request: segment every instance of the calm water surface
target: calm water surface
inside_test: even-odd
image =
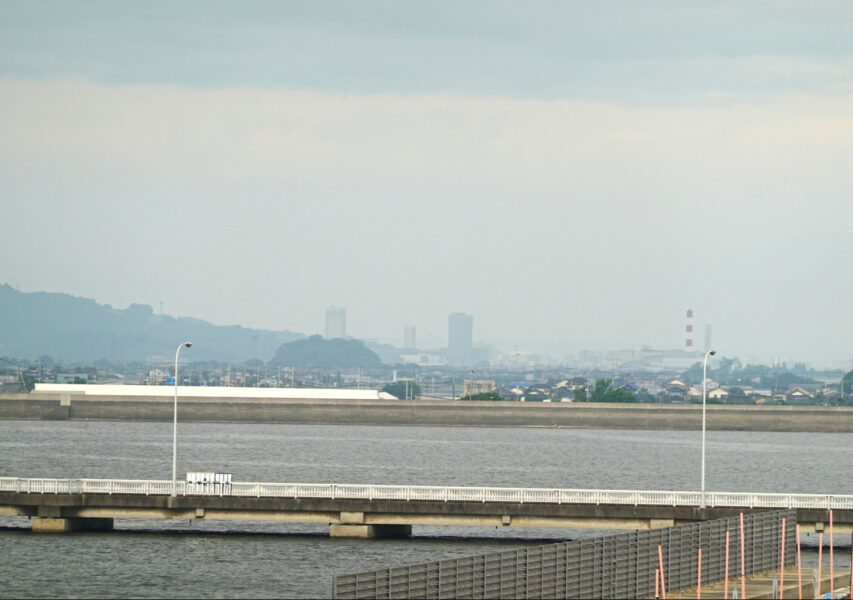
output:
[[[31,535],[26,518],[0,518],[0,597],[201,597],[328,597],[335,574],[463,556],[601,534],[597,532],[549,529],[414,527],[414,540],[331,540],[324,525],[116,520],[116,532],[100,534]],[[316,482],[438,485],[688,490],[699,488],[700,432],[556,429],[179,424],[178,471],[229,471],[237,481]],[[84,478],[171,478],[171,429],[168,423],[0,421],[0,476]],[[708,432],[706,484],[708,490],[850,494],[852,434]],[[849,565],[850,553],[836,552],[837,566]]]

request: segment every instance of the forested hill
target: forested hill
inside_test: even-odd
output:
[[[59,360],[94,361],[105,359],[115,362],[142,361],[150,357],[173,357],[178,344],[186,340],[194,342],[192,349],[185,352],[185,358],[192,360],[213,360],[225,362],[240,362],[254,358],[268,361],[281,345],[306,336],[295,332],[251,329],[238,326],[218,326],[199,319],[154,314],[150,305],[133,304],[125,309],[114,309],[90,299],[75,297],[67,294],[42,292],[22,293],[7,285],[0,285],[0,356],[31,359],[46,355]]]
[[[317,334],[306,339],[299,340],[282,345],[275,354],[271,363],[286,366],[293,366],[323,368],[348,368],[361,367],[365,368],[378,367],[382,364],[379,356],[365,345],[363,341],[352,339],[325,339]]]

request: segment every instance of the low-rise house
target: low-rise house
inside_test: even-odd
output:
[[[789,389],[787,393],[783,395],[785,401],[791,404],[808,404],[814,399],[815,395],[801,386],[796,386]]]
[[[544,393],[541,389],[539,389],[532,387],[526,390],[522,400],[528,402],[542,402],[546,401],[550,402],[550,390],[548,393]]]
[[[701,400],[703,397],[703,391],[699,387],[691,386],[685,395],[688,400]]]
[[[709,378],[708,377],[705,381],[705,388],[709,391],[714,390],[720,387],[719,383]]]
[[[551,387],[546,384],[535,384],[527,388],[527,394],[534,394],[546,396],[550,396],[552,392]]]
[[[588,384],[588,380],[584,377],[573,377],[567,380],[569,389],[573,391],[577,389],[586,388]]]
[[[684,403],[688,398],[687,394],[690,388],[688,384],[681,380],[677,379],[673,379],[665,384],[663,388],[664,392],[665,400],[670,403]]]
[[[565,402],[572,402],[574,398],[574,391],[569,389],[568,387],[564,387],[556,386],[552,391],[551,397],[554,401]]]
[[[707,393],[707,397],[712,399],[721,400],[726,400],[729,395],[729,391],[721,387],[718,387],[712,390]]]
[[[523,398],[524,394],[524,389],[518,386],[500,386],[497,391],[502,398],[506,400],[515,401],[519,401]]]

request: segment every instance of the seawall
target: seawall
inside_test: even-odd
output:
[[[540,427],[687,430],[701,429],[701,405],[481,402],[430,400],[407,401],[387,400],[252,399],[223,398],[179,399],[179,421],[187,422],[267,423],[357,425],[476,426],[491,427]],[[173,399],[160,397],[116,396],[97,397],[72,394],[0,394],[0,420],[62,420],[171,421],[173,417]],[[853,407],[707,405],[707,424],[708,430],[853,433]]]

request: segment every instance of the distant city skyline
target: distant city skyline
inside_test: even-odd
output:
[[[503,344],[488,340],[474,342],[473,329],[474,314],[454,313],[448,316],[444,340],[435,345],[427,346],[416,344],[416,326],[406,326],[402,340],[384,340],[370,335],[354,336],[369,343],[382,343],[397,349],[403,361],[428,366],[447,364],[458,366],[515,365],[573,365],[585,368],[599,367],[611,369],[620,365],[634,364],[636,368],[659,367],[685,369],[700,360],[702,353],[710,349],[710,324],[705,327],[704,351],[695,348],[692,343],[680,349],[676,346],[652,346],[648,344],[632,346],[583,344],[570,339],[555,350],[522,346],[513,341]],[[250,357],[265,360],[280,342],[270,342],[279,334],[290,340],[315,334],[312,330],[302,331],[263,330],[254,332],[237,324],[229,324],[221,332],[239,326],[235,332],[254,339],[254,350]],[[717,354],[716,360],[737,358],[742,364],[789,365],[806,365],[817,368],[833,368],[847,370],[853,367],[853,360],[842,360],[830,365],[812,364],[798,356],[774,356],[768,359],[751,354],[726,352]],[[354,339],[346,331],[346,307],[330,306],[325,310],[324,337]],[[137,328],[146,317],[154,314],[153,306],[136,303],[125,309],[99,303],[107,315],[120,313],[136,315]],[[37,333],[35,340],[8,340],[10,349],[23,342],[30,349],[24,354],[6,351],[7,356],[23,358],[53,353],[47,345],[33,354],[32,344],[42,333]],[[49,312],[37,318],[40,322],[46,320],[63,331],[56,342],[68,337],[65,329],[74,327],[76,322],[68,322],[62,315]],[[74,297],[50,291],[47,296],[57,296],[51,301],[56,306],[67,306],[72,297],[78,311],[96,299]],[[6,308],[14,313],[16,304],[33,319],[40,305],[44,311],[46,297],[41,293],[36,293],[39,297],[35,306],[23,308],[17,300]],[[224,349],[234,350],[233,342],[223,346],[199,345],[200,352],[208,357],[221,356]],[[196,316],[176,316],[159,313],[156,327],[175,319],[190,319],[194,326],[207,324]],[[119,346],[115,333],[108,349],[111,357],[133,351],[131,347]],[[393,351],[386,347],[386,362],[394,363]],[[259,335],[263,336],[265,353],[258,354]],[[96,340],[105,334],[98,329],[90,329]],[[13,289],[7,284],[0,284],[0,289]],[[60,354],[66,359],[75,357],[64,352]],[[133,336],[131,346],[135,346],[139,340]],[[688,339],[692,340],[693,331],[687,331]],[[158,329],[157,334],[162,338],[165,331]],[[90,356],[92,349],[91,343],[86,352]],[[687,330],[694,318],[688,317],[688,324]],[[25,296],[27,292],[12,292]]]
[[[0,190],[6,227],[0,241],[2,279],[29,291],[61,291],[119,307],[139,303],[218,324],[325,334],[323,311],[331,302],[347,308],[346,334],[399,345],[406,326],[417,326],[418,346],[437,348],[447,344],[447,314],[475,315],[474,343],[563,357],[568,351],[684,347],[684,309],[695,310],[698,351],[704,326],[713,323],[714,347],[721,355],[844,366],[853,358],[852,202],[853,108],[853,4],[831,0],[818,5],[751,0],[737,3],[553,3],[374,2],[130,3],[71,2],[49,4],[11,0],[0,3]]]

